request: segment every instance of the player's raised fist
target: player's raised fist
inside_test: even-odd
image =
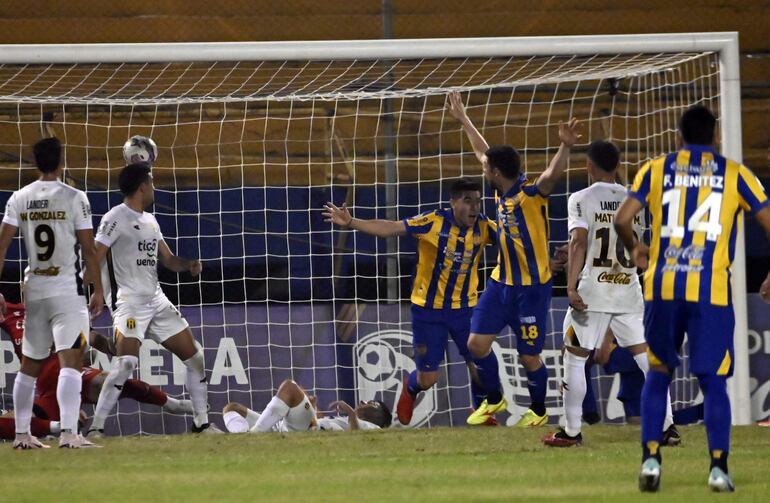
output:
[[[190,274],[194,277],[198,276],[201,273],[202,269],[202,263],[198,260],[193,260],[190,264],[189,270]]]

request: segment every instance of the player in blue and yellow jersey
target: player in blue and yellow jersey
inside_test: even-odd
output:
[[[470,425],[484,424],[496,413],[507,408],[507,403],[502,394],[497,360],[490,351],[497,334],[508,324],[516,335],[518,354],[527,374],[531,405],[518,422],[518,426],[540,426],[546,424],[548,418],[545,407],[548,374],[540,356],[542,351],[551,299],[551,271],[549,265],[549,236],[548,197],[565,170],[571,148],[579,138],[577,119],[559,126],[560,147],[547,168],[534,183],[521,174],[519,154],[512,146],[489,146],[468,117],[459,94],[455,92],[448,96],[447,109],[461,124],[483,169],[486,180],[498,194],[497,216],[498,262],[473,314],[468,345],[475,362],[482,385],[487,391],[486,399],[467,420]]]
[[[660,448],[667,393],[674,369],[680,364],[679,353],[686,332],[688,336],[691,372],[697,377],[704,396],[705,419],[711,463],[708,485],[715,491],[733,491],[734,487],[728,474],[727,461],[729,450],[731,418],[726,382],[733,370],[733,336],[735,323],[730,279],[737,234],[744,210],[750,212],[770,234],[770,202],[760,182],[748,168],[717,153],[713,146],[717,119],[705,107],[697,106],[686,111],[680,119],[679,130],[682,149],[647,162],[637,174],[631,189],[615,216],[614,225],[626,248],[630,251],[637,266],[644,269],[645,329],[650,367],[642,393],[642,436],[643,462],[639,478],[641,491],[657,491],[660,478]],[[632,229],[633,217],[646,206],[651,218],[651,239],[649,247],[635,239]]]
[[[411,295],[414,357],[417,369],[405,378],[397,408],[398,421],[406,425],[410,423],[416,398],[421,391],[429,389],[438,381],[439,367],[443,360],[449,335],[454,340],[460,353],[466,360],[471,376],[472,393],[480,405],[485,393],[479,387],[478,378],[468,348],[468,341],[472,308],[476,305],[478,297],[478,266],[484,247],[496,241],[496,224],[481,213],[481,183],[459,178],[450,188],[450,208],[434,210],[401,221],[379,220],[365,220],[353,218],[345,206],[340,208],[328,202],[323,213],[326,221],[380,237],[410,235],[418,240],[418,261]]]

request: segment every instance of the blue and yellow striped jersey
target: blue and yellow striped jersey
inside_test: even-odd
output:
[[[725,306],[731,304],[730,270],[735,251],[736,234],[742,217],[742,211],[757,212],[770,203],[762,185],[749,169],[716,153],[712,147],[688,146],[683,149],[647,162],[637,174],[628,194],[648,206],[651,219],[650,265],[644,276],[644,300],[682,300]]]
[[[418,306],[436,309],[456,309],[476,306],[478,296],[478,268],[482,249],[495,241],[495,223],[480,214],[474,227],[462,227],[454,220],[452,209],[440,209],[424,213],[416,217],[404,219],[405,228],[408,234],[418,239],[418,260],[411,297],[411,301]]]
[[[549,265],[549,251],[548,247],[549,231],[548,204],[547,197],[541,194],[535,184],[522,176],[511,189],[498,200],[497,211],[497,238],[499,246],[498,264],[490,276],[495,280],[506,285],[528,286],[548,283],[552,276]]]

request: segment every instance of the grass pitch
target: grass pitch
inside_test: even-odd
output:
[[[90,501],[186,502],[262,501],[467,501],[554,500],[627,502],[657,498],[637,492],[637,476],[640,462],[639,427],[594,426],[584,429],[584,447],[564,449],[547,448],[538,441],[549,429],[522,430],[511,428],[447,428],[346,433],[314,432],[296,434],[142,437],[106,439],[104,449],[76,451],[59,450],[13,451],[9,443],[0,445],[0,502]],[[702,501],[719,498],[740,501],[770,501],[770,428],[734,427],[730,467],[738,492],[733,495],[713,495],[707,488],[708,463],[704,428],[696,426],[682,429],[683,446],[665,449],[660,501]]]

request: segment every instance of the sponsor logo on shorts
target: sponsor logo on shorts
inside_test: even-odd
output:
[[[598,282],[603,283],[607,283],[619,285],[629,285],[632,281],[632,274],[623,272],[612,273],[606,272],[602,272],[598,277]]]
[[[60,267],[58,266],[49,266],[48,268],[42,269],[38,267],[34,269],[33,274],[40,276],[48,276],[50,277],[59,275]]]
[[[127,329],[132,330],[136,328],[136,320],[132,318],[129,318],[126,323]]]

